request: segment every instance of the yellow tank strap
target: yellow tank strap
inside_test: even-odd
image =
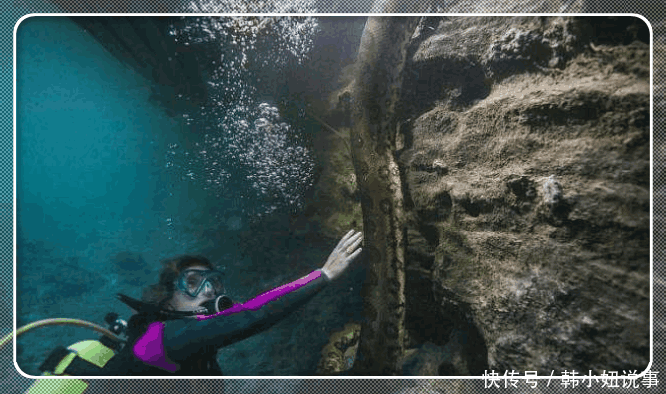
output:
[[[25,394],[82,394],[87,389],[88,385],[86,382],[76,379],[40,379],[35,382],[28,390]]]
[[[74,351],[81,358],[101,368],[103,368],[110,359],[115,355],[114,351],[95,340],[88,340],[84,341],[78,342],[68,347],[69,351]]]
[[[56,375],[48,371],[44,371],[42,374],[42,376],[72,376],[68,374],[66,374]]]
[[[76,353],[70,353],[62,359],[54,369],[53,374],[56,375],[63,375],[66,369],[76,357]]]

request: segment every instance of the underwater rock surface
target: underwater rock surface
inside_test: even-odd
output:
[[[415,34],[406,68],[398,131],[402,140],[396,154],[404,182],[407,218],[406,285],[408,343],[403,366],[414,374],[481,375],[486,370],[537,370],[541,376],[554,370],[642,372],[649,363],[650,231],[650,138],[649,31],[641,19],[628,17],[424,17]],[[356,80],[340,91],[340,97],[355,88]]]
[[[458,88],[464,93],[470,86],[473,93],[457,95],[445,87],[431,105],[405,122],[406,140],[412,141],[400,154],[414,213],[411,234],[408,282],[419,283],[413,276],[425,276],[441,309],[452,309],[470,317],[486,345],[488,368],[498,370],[578,371],[645,370],[649,361],[649,164],[649,46],[639,39],[626,44],[623,37],[602,42],[590,34],[598,23],[615,24],[615,30],[648,29],[638,18],[470,18],[453,18],[441,21],[434,36],[443,42],[454,33],[461,36],[456,42],[478,42],[479,51],[473,54],[474,44],[459,70],[475,70],[482,65],[484,81],[463,80]],[[424,49],[422,43],[413,56],[412,69],[420,70],[419,58],[431,57],[431,62],[449,64],[456,51],[446,45]],[[447,174],[419,171],[412,166],[417,155],[420,161],[448,167]],[[449,340],[444,329],[428,335],[435,344],[446,345]],[[416,85],[448,73],[447,67],[421,76]],[[439,220],[428,221],[417,214],[435,209]],[[484,373],[480,368],[455,372]],[[462,347],[469,350],[476,344],[469,342]]]

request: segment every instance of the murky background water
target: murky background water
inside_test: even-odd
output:
[[[64,17],[35,17],[21,23],[17,36],[17,326],[49,317],[72,317],[102,324],[107,312],[116,311],[128,319],[132,311],[114,299],[117,292],[139,298],[143,287],[156,282],[161,260],[181,254],[203,254],[226,269],[228,290],[233,299],[244,300],[322,266],[335,241],[291,227],[289,219],[300,214],[309,201],[317,171],[312,141],[320,126],[306,115],[310,104],[323,100],[335,85],[339,69],[353,60],[363,26],[363,18],[348,19],[297,17],[265,18],[172,18],[166,33],[178,43],[182,55],[195,57],[207,86],[205,99],[186,92],[171,100],[164,96],[164,90],[116,58],[80,26]],[[326,336],[360,314],[360,282],[338,285],[270,331],[219,352],[222,367],[226,375],[313,375]],[[39,375],[37,368],[53,348],[96,336],[88,330],[54,326],[28,334],[20,340],[18,363],[26,374]]]

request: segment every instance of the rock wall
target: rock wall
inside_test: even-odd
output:
[[[441,372],[481,374],[486,366],[496,370],[580,371],[645,370],[649,360],[649,301],[650,127],[649,50],[644,22],[635,18],[485,18],[424,19],[422,27],[434,33],[415,42],[406,91],[404,129],[406,144],[399,157],[409,191],[408,204],[412,211],[407,262],[408,277],[408,320],[415,342],[428,341],[447,349],[457,340],[458,363],[454,354],[440,365],[453,367]],[[477,350],[487,348],[487,361],[473,356]],[[429,297],[435,305],[423,307],[423,296]]]
[[[131,68],[148,80],[153,82],[151,98],[159,102],[170,115],[174,116],[185,108],[197,107],[205,104],[208,97],[208,88],[203,79],[201,64],[205,64],[201,47],[196,48],[179,44],[168,32],[170,25],[183,23],[176,17],[137,17],[117,16],[110,18],[94,16],[71,16],[71,20],[86,31],[117,59]]]
[[[399,134],[395,152],[405,190],[404,202],[407,226],[406,269],[406,311],[407,349],[401,363],[403,373],[411,375],[482,375],[485,369],[526,371],[537,370],[540,375],[575,370],[581,372],[623,371],[641,373],[649,363],[650,209],[650,129],[649,30],[641,19],[629,17],[424,17],[412,38],[408,63],[404,72],[403,95],[397,113]],[[341,106],[362,81],[356,81],[338,96]]]

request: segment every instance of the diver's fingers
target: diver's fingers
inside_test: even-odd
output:
[[[349,245],[348,250],[354,251],[355,249],[359,247],[363,240],[362,237],[357,237],[354,242]]]
[[[343,249],[349,246],[350,240],[354,240],[354,234],[353,236],[354,230],[352,230],[348,233],[342,238],[336,248]]]
[[[354,244],[355,245],[358,245],[359,241],[363,241],[363,239],[360,232],[354,236],[350,238],[347,242],[347,249],[355,248]]]
[[[362,233],[360,232],[357,233],[346,241],[345,245],[346,247],[350,247],[355,243],[362,237]]]
[[[349,237],[354,233],[354,229],[353,229],[343,236],[343,237],[340,241],[338,245],[338,247],[342,247]]]
[[[352,253],[348,259],[348,261],[352,261],[362,252],[362,248],[358,248],[353,254]]]

